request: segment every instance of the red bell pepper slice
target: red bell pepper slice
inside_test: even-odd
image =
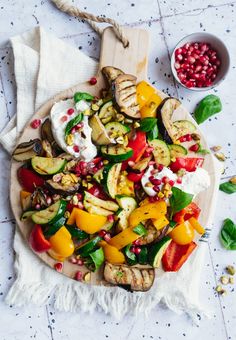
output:
[[[170,167],[173,172],[178,172],[178,170],[183,169],[184,169],[189,172],[194,172],[197,168],[202,166],[204,161],[204,158],[196,158],[198,157],[192,158],[187,158],[177,157],[175,161],[170,164]]]
[[[37,252],[44,252],[48,251],[51,247],[51,245],[49,241],[45,238],[41,227],[40,225],[36,224],[32,230],[29,238],[29,242],[33,250]]]
[[[143,171],[139,173],[131,172],[129,172],[127,176],[128,179],[133,182],[139,182],[141,179],[144,173],[144,171]]]
[[[44,185],[44,179],[39,176],[32,171],[32,170],[22,167],[18,169],[17,174],[18,179],[21,185],[24,189],[25,190],[31,193],[33,193],[35,189],[35,187],[40,187]]]
[[[192,202],[190,204],[183,209],[178,212],[173,216],[173,220],[177,223],[179,224],[184,222],[192,217],[198,219],[199,215],[200,215],[201,209],[198,207],[196,203]]]
[[[136,131],[134,138],[129,140],[128,144],[127,146],[133,149],[133,155],[127,160],[123,162],[122,166],[122,170],[125,170],[127,167],[128,166],[128,162],[131,161],[135,162],[139,161],[146,149],[147,145],[146,137],[146,133],[138,130],[139,131]]]
[[[172,240],[168,247],[167,248],[162,258],[162,264],[165,271],[177,272],[182,266],[196,247],[198,247],[196,243],[192,241],[192,242],[186,245],[180,245],[176,243]]]

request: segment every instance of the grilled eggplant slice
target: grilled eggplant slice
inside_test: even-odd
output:
[[[130,285],[131,291],[148,291],[153,284],[155,276],[155,271],[151,268],[139,268],[134,266],[130,267],[126,265],[114,265],[106,262],[104,270],[104,277],[106,281],[112,284],[124,286]]]
[[[53,143],[55,141],[52,133],[51,124],[51,122],[48,117],[43,123],[42,123],[40,132],[41,136],[41,139],[46,140],[50,143]]]
[[[170,97],[165,99],[164,99],[160,105],[157,110],[157,114],[159,130],[165,142],[169,144],[175,143],[177,139],[176,138],[176,126],[175,128],[172,121],[172,117],[174,112],[181,104],[179,100],[175,98]]]
[[[79,191],[78,190],[80,185],[77,183],[67,185],[63,185],[60,183],[52,181],[54,180],[48,179],[45,184],[51,193],[56,194],[63,195],[61,196],[66,196],[74,194]]]
[[[109,84],[111,85],[114,80],[120,75],[124,74],[125,73],[121,70],[117,68],[109,66],[105,67],[103,67],[102,72],[103,74],[106,78]]]
[[[100,145],[107,145],[112,143],[112,139],[108,136],[107,132],[104,126],[101,122],[100,118],[95,113],[89,120],[89,124],[92,129],[92,139],[95,144]]]
[[[14,151],[12,155],[14,160],[19,161],[19,162],[28,160],[35,156],[37,156],[42,155],[43,151],[42,144],[40,140],[41,139],[36,139],[32,140],[28,141],[30,142],[25,142],[18,145]]]
[[[133,119],[137,119],[141,117],[140,114],[139,106],[137,101],[136,82],[136,77],[132,75],[126,74],[121,74],[113,81],[112,85],[112,89],[115,100],[121,112],[125,113],[127,116]]]

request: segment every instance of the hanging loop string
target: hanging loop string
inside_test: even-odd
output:
[[[102,34],[103,30],[98,27],[95,23],[95,22],[102,23],[107,23],[113,26],[113,29],[117,37],[122,43],[125,48],[128,47],[129,43],[128,39],[125,36],[122,27],[114,20],[110,18],[96,16],[90,13],[85,12],[81,11],[80,10],[79,8],[69,4],[66,0],[52,0],[52,2],[56,5],[58,9],[70,15],[75,17],[79,17],[86,20],[95,31],[100,35]]]

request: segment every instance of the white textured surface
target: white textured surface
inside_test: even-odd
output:
[[[223,250],[217,239],[222,221],[226,216],[236,220],[235,205],[235,196],[219,193],[217,211],[201,281],[201,297],[213,312],[213,318],[209,320],[201,320],[198,327],[182,316],[177,316],[167,310],[159,308],[146,320],[141,317],[137,320],[127,318],[118,324],[108,316],[98,312],[94,316],[69,314],[56,312],[49,306],[38,308],[27,306],[23,309],[5,306],[3,300],[14,276],[13,267],[12,238],[14,227],[8,201],[8,177],[9,161],[4,151],[0,152],[0,192],[1,196],[0,225],[0,340],[52,339],[56,340],[93,339],[160,339],[164,340],[197,339],[236,340],[235,322],[236,318],[236,292],[229,292],[227,297],[219,298],[214,291],[216,281],[220,276],[224,267],[228,264],[235,262],[235,253]],[[202,125],[203,131],[207,134],[210,145],[221,145],[228,158],[226,164],[227,168],[223,178],[235,174],[236,163],[235,110],[236,48],[235,44],[236,32],[236,4],[221,0],[179,1],[147,0],[92,0],[79,0],[81,8],[116,18],[121,22],[143,27],[149,30],[152,42],[149,61],[149,78],[156,86],[173,95],[179,95],[187,107],[192,111],[198,100],[204,95],[175,87],[172,81],[168,57],[178,40],[185,35],[197,31],[209,31],[221,37],[230,46],[231,58],[231,65],[229,77],[217,90],[223,102],[224,111],[216,117]],[[46,29],[63,38],[89,55],[98,58],[99,52],[99,40],[88,26],[55,10],[49,1],[24,0],[20,1],[2,0],[0,6],[0,109],[1,115],[0,128],[1,130],[15,111],[15,97],[12,52],[7,41],[9,37],[17,34],[38,24],[43,25]]]

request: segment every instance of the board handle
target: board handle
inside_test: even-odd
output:
[[[148,50],[149,50],[149,34],[145,29],[130,28],[124,27],[123,31],[129,42],[129,46],[125,48],[121,42],[117,38],[112,28],[113,27],[107,27],[104,31],[102,36],[100,57],[100,61],[99,70],[106,66],[113,66],[119,68],[126,73],[128,73],[137,76],[137,81],[146,80],[147,78]]]

